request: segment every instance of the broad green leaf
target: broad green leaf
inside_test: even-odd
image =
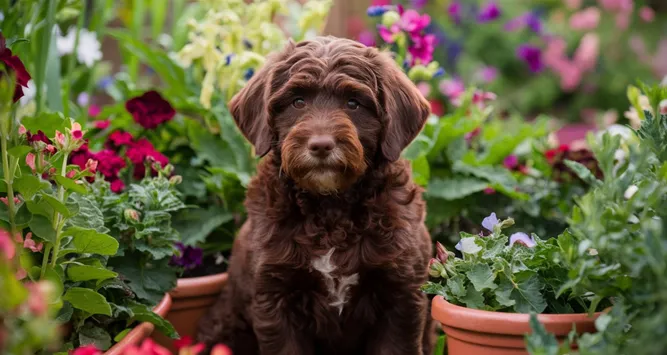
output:
[[[119,333],[114,337],[114,341],[116,342],[120,342],[129,332],[133,330],[133,328],[127,328]]]
[[[74,310],[72,306],[69,302],[63,302],[63,306],[59,311],[56,317],[56,321],[60,322],[60,323],[64,324],[70,321],[73,314]]]
[[[426,195],[429,197],[435,197],[447,200],[453,200],[460,199],[481,191],[489,187],[489,183],[481,179],[470,177],[454,176],[456,177],[442,179],[440,178],[433,178],[430,182],[426,191]]]
[[[511,294],[511,299],[515,301],[516,303],[514,307],[515,311],[519,313],[530,313],[532,312],[541,313],[546,309],[547,305],[545,300],[541,293],[543,285],[537,277],[538,276],[532,276],[516,284]]]
[[[554,335],[547,331],[537,318],[534,312],[530,314],[530,324],[531,332],[525,335],[526,349],[530,354],[537,355],[559,355],[559,343]]]
[[[481,263],[474,265],[472,269],[466,273],[466,275],[473,285],[476,291],[483,291],[487,289],[492,290],[498,287],[494,281],[496,276],[491,269],[487,264]]]
[[[468,308],[479,309],[484,309],[484,298],[481,292],[477,291],[472,285],[468,285],[466,289],[466,295],[461,298],[461,300]]]
[[[38,237],[47,242],[54,244],[56,241],[56,233],[52,226],[50,221],[45,217],[41,215],[33,215],[31,220],[28,225],[31,231]]]
[[[588,184],[592,186],[596,186],[600,184],[600,182],[587,167],[582,164],[578,162],[566,159],[563,163],[569,168],[582,180]]]
[[[77,282],[80,281],[98,280],[102,280],[116,277],[118,274],[105,268],[87,265],[82,265],[72,264],[67,267],[67,274],[70,280]]]
[[[15,221],[16,225],[20,226],[24,226],[28,225],[31,221],[33,216],[32,215],[28,209],[28,208],[27,204],[23,203],[19,208],[17,212],[15,217]]]
[[[47,191],[51,189],[51,185],[46,181],[32,175],[23,175],[15,180],[13,185],[16,191],[22,195],[25,200],[31,200],[36,193],[40,191]]]
[[[119,273],[138,298],[154,305],[158,303],[162,298],[164,294],[176,286],[177,274],[174,268],[168,265],[168,259],[159,260],[150,265],[146,264],[138,265],[137,261],[140,256],[136,251],[132,253],[128,252],[122,257],[117,257],[109,259],[109,266],[113,267],[115,272]]]
[[[462,277],[459,275],[455,275],[447,280],[447,286],[450,292],[455,296],[459,298],[463,298],[466,294],[466,290],[464,286]]]
[[[444,288],[440,283],[428,281],[428,282],[420,287],[421,291],[427,294],[441,295],[445,296]]]
[[[100,233],[93,229],[89,229],[78,227],[71,227],[63,232],[63,236],[72,236],[71,247],[78,253],[82,254],[86,253],[104,255],[114,255],[118,249],[119,245],[118,241],[114,238],[106,234]]]
[[[498,288],[493,291],[496,297],[496,301],[502,306],[506,307],[510,307],[514,306],[516,302],[511,298],[511,294],[514,288],[508,279],[503,278]]]
[[[93,229],[101,233],[106,233],[110,230],[104,225],[104,216],[93,195],[83,195],[76,193],[72,193],[68,198],[67,203],[68,209],[73,209],[74,204],[78,207],[78,212],[68,219],[65,227],[76,226],[84,228]]]
[[[438,336],[434,349],[433,355],[440,355],[445,354],[446,340],[446,335],[442,335]]]
[[[86,194],[87,192],[86,188],[83,185],[77,184],[74,180],[58,175],[54,177],[55,181],[61,186],[68,190],[82,194]]]
[[[172,224],[181,236],[182,242],[186,245],[194,245],[198,243],[204,242],[210,233],[223,224],[233,220],[232,214],[218,207],[212,206],[207,209],[201,209],[203,208],[183,210],[174,217]]]
[[[41,196],[53,209],[62,215],[66,217],[69,217],[71,213],[69,209],[61,202],[56,198],[48,194],[43,193]]]
[[[411,162],[412,169],[413,173],[413,180],[418,184],[422,186],[428,185],[430,177],[430,168],[429,163],[425,155],[422,155]]]
[[[88,345],[94,345],[97,349],[102,350],[107,350],[112,346],[111,337],[105,330],[101,328],[96,326],[89,325],[83,327],[79,329],[79,341],[81,346]]]
[[[69,119],[64,116],[61,112],[48,113],[42,112],[40,114],[23,118],[21,122],[27,129],[34,133],[38,132],[40,130],[44,132],[49,137],[54,137],[56,129],[64,133],[66,127],[70,127]]]
[[[8,154],[9,154],[14,157],[20,159],[24,157],[28,153],[32,151],[32,147],[24,145],[20,145],[11,148],[7,150]]]
[[[178,339],[179,335],[178,334],[170,322],[164,319],[157,314],[152,311],[146,306],[142,304],[134,303],[130,306],[130,308],[134,314],[134,319],[144,322],[149,322],[155,325],[158,330],[168,337],[172,339]]]
[[[63,297],[63,300],[70,302],[74,308],[82,310],[91,314],[99,314],[111,316],[111,308],[105,297],[91,289],[76,287],[72,287],[67,291]]]

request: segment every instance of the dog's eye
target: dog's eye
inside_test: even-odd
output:
[[[347,108],[352,110],[356,110],[360,105],[360,104],[357,100],[353,99],[349,99],[347,103]]]
[[[300,109],[304,108],[306,105],[305,100],[301,98],[298,98],[294,100],[293,103],[292,103],[295,108]]]

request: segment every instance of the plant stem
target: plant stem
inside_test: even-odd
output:
[[[61,238],[60,237],[62,228],[64,224],[60,222],[62,217],[59,212],[55,212],[53,222],[53,227],[56,233],[55,238],[55,244],[53,249],[53,253],[51,262],[51,266],[55,267],[57,259],[57,255],[59,251]],[[66,175],[67,162],[69,153],[65,153],[63,157],[63,161],[61,170],[60,175],[64,178]],[[65,191],[63,186],[61,184],[58,189],[58,200],[64,204],[64,195]]]
[[[48,257],[52,248],[51,244],[47,244],[44,250],[43,258],[42,263],[40,275],[40,279],[43,279],[45,275],[46,270],[48,263]]]
[[[9,169],[9,158],[7,150],[7,137],[0,137],[0,144],[2,159],[4,178],[7,186],[7,190],[8,208],[9,212],[8,214],[12,237],[16,233],[15,216],[15,210],[13,184],[13,177],[12,172],[14,171]]]

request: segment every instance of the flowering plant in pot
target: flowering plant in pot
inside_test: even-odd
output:
[[[30,77],[19,58],[6,48],[4,39],[0,34],[0,45],[3,56],[0,68],[0,134],[3,182],[0,209],[0,227],[11,235],[17,251],[12,260],[17,271],[15,277],[29,285],[49,281],[53,291],[46,294],[46,303],[57,312],[56,321],[63,325],[64,341],[61,349],[66,350],[82,344],[94,343],[105,350],[126,335],[138,320],[149,322],[172,337],[176,334],[169,323],[150,309],[158,302],[146,302],[129,292],[123,275],[115,270],[111,261],[119,251],[119,244],[112,231],[106,226],[101,204],[96,200],[89,180],[93,180],[100,161],[90,158],[80,165],[68,164],[70,156],[84,144],[84,131],[79,123],[58,113],[45,113],[24,117],[17,116],[16,104],[22,96],[19,90]]]
[[[561,287],[567,282],[569,270],[561,260],[561,254],[569,250],[570,244],[563,244],[563,236],[543,240],[536,236],[520,232],[506,236],[503,230],[514,225],[514,220],[510,218],[500,221],[493,212],[481,223],[485,230],[477,236],[461,232],[461,240],[455,247],[464,255],[460,259],[437,243],[437,257],[430,261],[430,275],[436,279],[423,286],[423,291],[436,295],[432,307],[433,317],[442,323],[446,335],[449,354],[511,354],[524,352],[523,334],[530,330],[528,313],[540,313],[540,319],[546,323],[548,328],[562,337],[568,334],[574,322],[578,331],[592,331],[594,319],[588,315],[608,305],[608,300],[593,293],[575,294]]]
[[[562,261],[570,271],[563,291],[577,296],[593,290],[601,297],[610,297],[615,300],[613,308],[596,322],[597,333],[583,335],[579,340],[580,354],[660,354],[667,348],[666,331],[664,325],[667,320],[667,302],[664,297],[667,253],[667,216],[666,212],[667,178],[667,87],[658,85],[651,87],[641,84],[641,88],[648,99],[648,107],[639,111],[641,126],[628,137],[606,134],[600,137],[589,136],[589,142],[605,175],[600,180],[582,165],[577,167],[578,174],[592,185],[590,191],[578,199],[569,221],[571,234],[564,242],[568,246],[563,255]],[[526,340],[533,347],[533,353],[565,354],[552,340],[554,336],[546,332],[537,332]],[[629,96],[631,103],[638,106],[639,90],[630,89]],[[541,326],[535,323],[535,328],[539,330]]]

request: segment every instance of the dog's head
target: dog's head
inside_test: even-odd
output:
[[[405,147],[413,140],[422,128],[429,114],[429,104],[388,54],[350,40],[330,37],[320,37],[296,44],[290,41],[284,50],[271,56],[263,67],[230,102],[230,110],[240,130],[254,146],[257,155],[263,156],[273,149],[280,153],[282,170],[302,188],[318,194],[328,194],[347,189],[376,161],[396,161]]]

